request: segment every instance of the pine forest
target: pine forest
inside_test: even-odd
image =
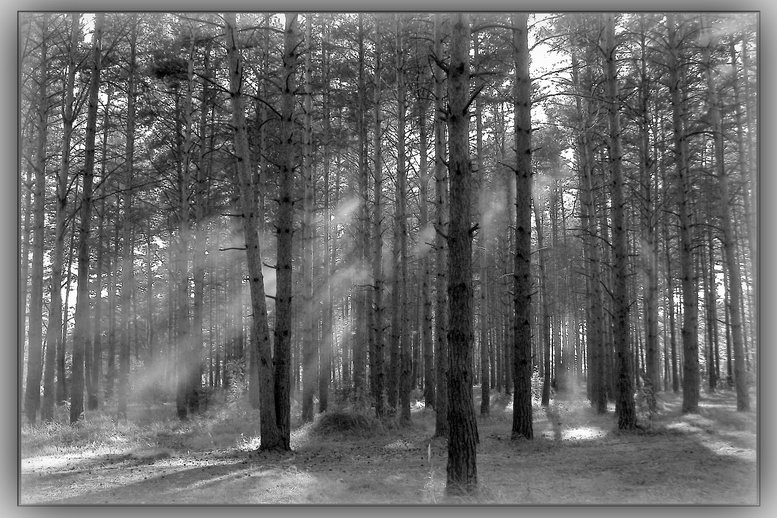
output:
[[[17,28],[18,170],[18,505],[182,505],[331,504],[456,505],[758,505],[759,331],[759,12],[131,12],[19,11]]]

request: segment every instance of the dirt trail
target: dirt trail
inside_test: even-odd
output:
[[[163,429],[114,447],[104,442],[29,455],[22,433],[21,504],[425,504],[465,502],[445,500],[446,445],[441,439],[430,440],[434,429],[434,411],[415,408],[410,429],[381,430],[372,437],[343,434],[323,435],[315,433],[311,424],[295,430],[292,439],[293,453],[254,453],[255,440],[234,425],[224,428],[205,441],[202,432],[177,435]],[[650,423],[652,430],[622,435],[615,430],[613,414],[597,415],[581,398],[552,402],[548,410],[534,406],[534,441],[510,441],[511,408],[503,396],[494,398],[490,416],[477,418],[481,440],[478,450],[479,497],[465,503],[536,504],[757,504],[756,412],[736,413],[734,396],[729,392],[703,396],[699,414],[681,416],[678,396],[661,394],[660,413]]]

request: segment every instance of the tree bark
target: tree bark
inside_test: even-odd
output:
[[[369,172],[367,168],[367,141],[366,108],[365,55],[363,13],[358,13],[358,79],[357,92],[358,100],[357,113],[358,163],[357,192],[358,204],[356,226],[355,260],[357,271],[361,273],[366,267],[369,254],[368,181]],[[367,356],[366,345],[368,338],[368,295],[364,288],[356,286],[352,294],[353,325],[352,356],[352,376],[354,392],[357,401],[362,400],[366,395],[366,360]]]
[[[374,60],[375,67],[374,86],[374,115],[375,125],[373,139],[374,167],[373,174],[373,203],[372,236],[372,275],[373,279],[372,310],[372,325],[370,338],[372,385],[376,416],[381,419],[385,412],[384,398],[385,386],[385,343],[383,337],[384,306],[383,308],[384,277],[382,265],[383,237],[382,221],[383,217],[383,164],[381,139],[382,123],[381,97],[382,89],[380,74],[382,69],[381,62],[381,47],[380,43],[381,33],[380,24],[376,18]]]
[[[205,45],[203,59],[202,100],[200,109],[199,132],[199,150],[196,160],[193,194],[194,201],[192,226],[195,236],[192,249],[192,273],[193,287],[192,312],[191,369],[189,387],[189,411],[194,412],[204,410],[205,400],[200,401],[203,369],[204,331],[204,305],[205,275],[207,257],[214,252],[208,248],[209,240],[206,218],[209,203],[206,184],[210,175],[210,161],[206,146],[210,105],[209,83],[205,78],[210,77],[210,45]],[[189,71],[193,87],[194,42],[189,53],[191,57]],[[249,362],[255,358],[254,354],[249,353]]]
[[[92,43],[92,60],[87,113],[85,149],[84,180],[82,190],[79,231],[78,252],[78,281],[73,340],[73,357],[70,423],[74,424],[83,418],[84,406],[84,364],[89,336],[90,313],[89,288],[89,242],[92,202],[92,189],[94,170],[96,125],[100,82],[102,34],[105,14],[98,12],[95,17],[94,33]]]
[[[649,111],[651,87],[647,64],[647,32],[645,15],[640,16],[640,68],[639,111],[640,181],[642,196],[642,264],[645,283],[643,287],[643,306],[646,342],[645,347],[645,381],[653,389],[648,392],[648,405],[652,412],[656,410],[655,394],[660,388],[660,352],[658,342],[658,258],[656,238],[656,211],[653,197],[654,161],[650,154],[650,115]]]
[[[422,250],[420,260],[420,314],[421,326],[420,333],[424,370],[423,381],[425,407],[434,407],[435,399],[435,386],[432,326],[433,326],[431,290],[430,282],[431,274],[431,266],[430,253],[427,249],[427,243],[423,242],[418,244]],[[428,202],[428,190],[430,178],[428,166],[427,98],[425,92],[419,92],[418,104],[419,142],[419,239],[426,240],[426,231],[429,225]],[[428,85],[429,79],[425,71],[422,77],[422,84],[424,88]]]
[[[285,13],[281,123],[280,135],[281,141],[281,164],[279,180],[279,205],[277,219],[277,265],[276,318],[274,334],[275,386],[275,401],[276,421],[280,438],[280,449],[290,450],[290,395],[291,341],[292,307],[292,261],[293,251],[292,246],[294,209],[293,192],[293,179],[297,156],[294,127],[296,76],[298,45],[298,15],[294,13]]]
[[[472,224],[470,199],[472,184],[469,155],[469,127],[470,67],[469,63],[470,25],[468,14],[459,13],[451,16],[451,42],[448,81],[449,111],[448,115],[450,184],[450,219],[448,235],[449,263],[448,276],[449,316],[448,342],[450,347],[448,388],[450,405],[448,411],[449,432],[446,492],[450,495],[477,494],[478,484],[476,460],[478,436],[472,394],[473,373],[472,284]]]
[[[488,415],[490,411],[490,385],[488,347],[488,245],[487,227],[491,223],[485,220],[485,210],[481,208],[481,223],[479,232],[480,256],[480,292],[479,325],[481,402],[480,411],[481,415]],[[477,171],[481,178],[481,199],[485,200],[486,194],[486,181],[483,157],[483,99],[479,95],[475,102],[476,140],[476,149]],[[473,34],[473,55],[475,64],[480,62],[479,49],[480,35]],[[487,206],[487,202],[480,205]],[[479,84],[482,89],[482,80]]]
[[[319,355],[319,412],[324,412],[328,409],[329,391],[332,367],[333,333],[332,334],[334,300],[333,296],[332,281],[334,274],[335,260],[330,261],[330,246],[334,249],[333,229],[331,219],[331,211],[330,192],[331,186],[330,155],[329,146],[325,145],[323,151],[324,200],[325,242],[323,253],[323,273],[328,276],[325,281],[325,297],[322,310],[322,337]],[[331,127],[329,101],[330,103],[329,90],[330,86],[328,42],[329,36],[329,24],[325,22],[322,28],[322,45],[321,52],[323,88],[322,101],[324,139],[326,144],[330,144]]]
[[[405,57],[402,16],[397,13],[396,18],[396,69],[397,91],[397,171],[395,228],[399,243],[399,262],[395,277],[395,286],[399,292],[399,305],[394,309],[398,312],[399,326],[399,392],[400,420],[407,425],[410,421],[410,396],[412,380],[411,373],[412,369],[411,350],[412,346],[409,335],[408,282],[407,206],[406,137],[406,112]]]
[[[529,73],[528,16],[525,12],[512,15],[513,35],[513,57],[515,69],[514,92],[515,113],[514,132],[516,156],[515,178],[516,186],[516,233],[514,263],[514,287],[513,302],[515,310],[512,365],[514,385],[512,439],[522,438],[533,439],[531,391],[531,310],[532,289],[530,272],[531,240],[531,201],[532,183],[531,150],[531,83]]]
[[[272,351],[272,346],[270,342],[262,267],[262,259],[257,227],[255,191],[251,169],[242,93],[240,89],[243,71],[236,35],[236,18],[234,13],[225,13],[226,42],[230,77],[230,88],[236,157],[236,169],[238,181],[248,268],[251,305],[253,313],[251,333],[252,349],[258,352],[259,360],[259,390],[261,399],[260,416],[261,449],[267,450],[283,447],[283,440],[276,421],[275,392]]]
[[[46,338],[47,348],[46,367],[43,384],[43,401],[41,409],[41,419],[45,421],[53,420],[55,402],[64,402],[67,398],[65,371],[64,330],[67,326],[63,325],[62,278],[69,184],[70,152],[74,120],[76,115],[74,107],[74,93],[76,70],[76,58],[80,36],[79,24],[80,14],[71,13],[70,38],[68,52],[61,113],[62,123],[62,143],[56,187],[55,232],[54,244],[51,256],[51,297],[49,307],[49,317]]]
[[[125,180],[123,202],[123,209],[122,242],[123,246],[122,261],[122,284],[120,300],[122,337],[119,343],[119,362],[117,414],[120,419],[126,419],[128,399],[130,360],[130,326],[131,302],[130,298],[134,280],[134,245],[132,237],[132,215],[135,132],[135,73],[136,63],[137,15],[133,14],[130,38],[130,51],[128,85],[127,116],[127,132],[125,146]]]
[[[699,396],[698,324],[698,303],[696,275],[694,268],[693,253],[692,202],[691,198],[692,186],[688,164],[687,137],[684,124],[685,120],[684,103],[682,97],[682,90],[684,83],[681,73],[681,44],[676,14],[670,14],[668,18],[669,68],[669,81],[672,103],[675,157],[677,176],[678,207],[680,227],[680,268],[683,299],[683,322],[682,327],[683,357],[683,392],[682,413],[694,413],[698,410]]]
[[[36,113],[36,143],[34,168],[35,175],[33,201],[32,256],[28,344],[27,351],[27,369],[24,412],[28,422],[35,425],[41,400],[42,356],[43,340],[43,272],[45,195],[46,155],[48,132],[48,50],[48,14],[43,13],[40,23],[41,39],[39,48],[40,58],[38,63]],[[53,346],[47,345],[47,353]]]
[[[541,399],[541,406],[545,407],[549,407],[550,393],[551,363],[550,359],[551,355],[551,317],[549,299],[548,276],[547,272],[546,257],[542,228],[542,219],[536,198],[533,205],[536,230],[537,234],[538,260],[540,272],[540,284],[539,289],[542,311],[540,324],[541,330],[541,338],[543,346],[543,379]]]
[[[627,231],[625,220],[624,182],[621,165],[622,160],[621,137],[615,38],[615,22],[614,15],[608,13],[605,17],[605,72],[608,102],[609,128],[609,152],[610,172],[612,177],[611,190],[612,235],[614,258],[614,278],[613,301],[614,307],[613,324],[613,333],[617,366],[618,428],[629,430],[636,427],[636,416],[631,373],[631,360],[629,346],[628,254]]]
[[[101,173],[103,177],[100,183],[100,201],[99,219],[97,235],[97,246],[95,262],[95,275],[93,289],[95,295],[94,304],[93,337],[90,350],[86,353],[86,367],[85,372],[87,396],[87,409],[96,410],[99,405],[99,384],[102,360],[102,338],[103,334],[102,317],[103,304],[102,295],[102,287],[104,271],[104,261],[106,205],[106,171],[108,142],[109,108],[112,98],[108,95],[105,106],[103,121],[104,127],[102,143]]]
[[[311,78],[311,55],[313,51],[312,34],[313,17],[307,14],[305,39],[307,50],[304,60],[304,109],[302,173],[303,177],[303,202],[302,243],[303,249],[301,262],[303,323],[304,329],[302,339],[302,422],[313,421],[314,411],[313,400],[317,383],[316,377],[318,345],[315,340],[315,329],[316,319],[313,303],[313,268],[314,230],[313,226],[314,182],[312,157],[312,101]]]
[[[750,406],[745,367],[744,340],[742,330],[742,320],[738,309],[742,304],[742,283],[740,266],[735,254],[736,243],[732,229],[731,197],[724,153],[724,138],[717,92],[713,74],[714,64],[710,56],[710,48],[716,45],[717,37],[711,34],[709,45],[703,49],[703,57],[706,67],[708,113],[712,128],[715,162],[720,198],[718,205],[720,212],[721,239],[726,267],[729,275],[729,289],[726,291],[731,307],[736,309],[731,312],[731,329],[734,360],[734,378],[737,397],[737,410],[742,411],[749,410]]]
[[[436,207],[435,264],[436,275],[435,284],[435,357],[436,361],[435,428],[435,437],[448,437],[449,432],[448,421],[448,348],[447,335],[448,309],[446,289],[446,273],[447,269],[445,232],[448,209],[448,192],[445,155],[445,134],[443,86],[445,79],[441,67],[434,67],[434,87],[435,107],[434,136],[435,162],[434,166]],[[434,52],[436,56],[442,56],[442,41],[445,36],[442,30],[442,16],[438,13],[434,13]]]

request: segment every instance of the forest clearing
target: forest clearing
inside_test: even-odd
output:
[[[510,441],[511,399],[503,394],[492,396],[492,415],[478,418],[480,495],[445,497],[445,440],[434,437],[434,412],[415,404],[410,427],[380,425],[369,413],[332,411],[292,430],[292,452],[258,452],[258,415],[246,404],[234,403],[182,424],[176,421],[172,407],[156,407],[146,414],[141,407],[131,406],[129,424],[119,425],[103,414],[90,415],[74,429],[62,423],[22,429],[21,503],[67,505],[95,504],[170,505],[312,504],[316,505],[389,504],[403,505],[450,504],[554,505],[645,504],[755,505],[759,502],[756,441],[756,411],[737,412],[733,391],[702,395],[698,414],[680,414],[680,397],[663,393],[650,430],[618,433],[612,413],[598,415],[581,396],[552,402],[546,410],[534,401],[536,439]]]

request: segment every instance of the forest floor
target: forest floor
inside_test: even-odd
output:
[[[87,413],[84,422],[73,427],[60,423],[21,428],[20,439],[19,504],[62,505],[119,504],[123,505],[382,504],[622,505],[643,504],[757,505],[759,501],[756,411],[736,412],[734,392],[723,390],[713,394],[702,393],[699,414],[680,414],[681,396],[660,392],[657,415],[640,414],[645,431],[618,433],[612,407],[607,414],[597,416],[581,393],[552,401],[546,410],[535,401],[533,423],[535,439],[511,441],[512,400],[503,394],[492,395],[490,416],[478,417],[479,443],[477,458],[479,496],[450,498],[445,495],[447,447],[443,439],[433,439],[435,415],[418,403],[412,412],[412,425],[403,427],[342,409],[317,416],[315,422],[300,426],[293,417],[292,452],[285,453],[258,452],[258,414],[240,401],[222,405],[182,424],[175,417],[175,405],[131,406],[129,421],[118,425],[104,412]],[[479,387],[475,387],[476,411],[479,415]]]

